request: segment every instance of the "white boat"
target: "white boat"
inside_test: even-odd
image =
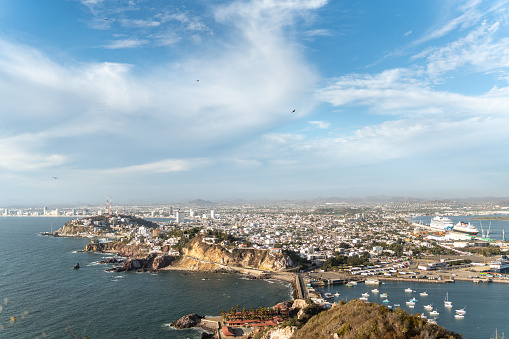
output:
[[[366,301],[369,299],[366,297],[362,297],[358,299],[365,301]]]
[[[351,281],[349,282],[348,283],[348,284],[356,286],[354,285],[357,285],[357,282],[355,281]]]
[[[433,308],[432,304],[428,304],[430,305],[426,305],[425,304],[424,309],[429,310],[433,310]]]
[[[362,297],[369,297],[369,293],[365,292],[367,293],[362,293]]]
[[[428,322],[433,324],[437,324],[436,320],[434,319],[428,319]]]
[[[387,299],[383,301],[383,303],[387,303],[391,302]]]
[[[375,279],[367,279],[365,282],[365,284],[375,285],[379,285],[380,281],[379,283],[379,280]]]
[[[429,226],[432,230],[444,232],[445,231],[449,231],[453,230],[454,226],[452,220],[446,217],[437,216],[433,218],[432,218]]]
[[[408,305],[409,308],[414,308],[416,306],[414,305]]]
[[[464,315],[462,314],[457,314],[456,313],[455,318],[459,319],[463,319],[464,317]]]
[[[458,223],[454,225],[453,231],[458,232],[464,233],[472,235],[477,235],[479,232],[479,230],[474,226],[469,223],[462,222],[458,222]]]
[[[465,313],[466,315],[466,309],[465,311],[466,305],[465,307],[460,309],[456,310],[456,313],[464,315]]]
[[[451,301],[448,300],[448,291],[446,294],[446,297],[444,301],[444,306],[447,307],[451,307],[453,306]]]
[[[427,318],[424,314],[420,314],[422,315],[419,315],[419,318],[423,319],[427,319]]]
[[[407,300],[406,305],[415,305],[415,302],[411,300],[409,301],[408,302]]]
[[[418,300],[414,298],[413,298],[409,301],[418,302]]]
[[[426,290],[425,292],[422,292],[418,294],[421,296],[428,296],[428,294]]]
[[[334,295],[335,297],[339,297],[340,295],[337,291]]]
[[[371,292],[374,293],[378,293],[379,291],[379,290],[375,288],[376,289],[372,289]]]
[[[382,298],[387,298],[388,297],[386,293],[383,293],[379,296]]]
[[[430,312],[430,315],[433,316],[438,316],[439,314],[439,312],[435,310],[434,310]]]
[[[410,293],[414,291],[410,288],[406,288],[405,291],[405,292],[409,292]]]
[[[332,294],[327,292],[328,293],[324,293],[324,297],[325,299],[329,299],[333,298],[333,295]]]
[[[400,307],[400,304],[394,304],[394,307]]]

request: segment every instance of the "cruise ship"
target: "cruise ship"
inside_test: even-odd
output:
[[[453,231],[458,232],[464,233],[472,235],[476,235],[480,232],[479,231],[476,227],[469,223],[462,222],[458,222],[458,223],[454,225]]]
[[[454,225],[451,219],[447,218],[448,217],[434,216],[436,217],[432,218],[429,226],[431,229],[443,232],[444,231],[449,231],[453,230],[454,226]]]

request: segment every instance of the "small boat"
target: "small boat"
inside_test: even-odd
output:
[[[347,283],[346,286],[349,287],[353,287],[353,284],[349,283]]]
[[[434,319],[428,319],[428,322],[433,324],[437,324],[436,320]]]
[[[418,302],[418,300],[414,298],[413,298],[409,301],[411,301],[415,302],[413,303]]]
[[[335,297],[339,297],[340,295],[337,291],[334,295]]]
[[[409,292],[410,293],[414,291],[410,288],[406,288],[405,291],[405,292]]]
[[[438,316],[439,314],[439,312],[435,310],[434,310],[430,312],[430,315],[433,316]]]
[[[391,309],[394,307],[391,305],[387,305],[387,308]]]
[[[375,288],[376,289],[372,289],[371,292],[374,293],[378,293],[379,291],[379,290]]]
[[[426,317],[424,314],[420,314],[422,315],[419,315],[419,318],[423,319],[427,319],[427,315]]]
[[[357,282],[355,281],[351,281],[347,284],[356,285],[357,285]]]
[[[414,308],[416,306],[414,305],[408,305],[409,308]]]
[[[379,296],[382,298],[387,298],[387,296],[388,298],[387,293],[383,293]]]
[[[358,299],[365,301],[366,301],[369,299],[366,297],[362,297]]]
[[[457,319],[463,319],[464,317],[464,315],[462,314],[456,314],[455,317]]]
[[[415,302],[411,300],[409,301],[408,302],[407,300],[406,305],[415,305]]]
[[[400,307],[400,304],[394,304],[394,307]]]
[[[387,299],[383,301],[383,303],[387,303],[391,302]]]
[[[365,292],[367,293],[362,293],[362,296],[365,297],[369,297],[369,293]]]
[[[365,284],[375,285],[379,285],[379,283],[380,283],[378,279],[367,279],[365,282]]]
[[[430,305],[426,305],[425,304],[424,309],[429,310],[433,310],[433,308],[432,304],[428,304]]]
[[[327,292],[328,293],[324,293],[324,297],[325,299],[329,299],[333,298],[333,295],[332,294]]]
[[[465,313],[466,315],[465,307],[466,309],[466,306],[460,309],[456,310],[456,313],[464,315]]]
[[[426,290],[425,292],[418,293],[421,295],[419,296],[428,296],[428,294]]]
[[[448,300],[448,291],[446,294],[446,297],[444,301],[444,306],[447,307],[451,307],[453,306],[451,301]]]

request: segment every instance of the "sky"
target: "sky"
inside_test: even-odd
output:
[[[404,196],[422,198],[456,198],[509,195],[509,3],[504,0],[442,1],[270,0],[209,1],[157,0],[18,0],[0,2],[0,205],[89,202],[104,202],[108,196],[115,203],[160,203],[186,201],[199,198],[213,201],[243,199],[312,199],[318,197]]]

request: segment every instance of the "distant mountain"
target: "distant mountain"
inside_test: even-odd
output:
[[[208,205],[206,206],[215,205],[215,203],[213,202],[201,199],[194,199],[196,200],[189,201],[188,204],[191,205],[196,205],[203,206]]]

